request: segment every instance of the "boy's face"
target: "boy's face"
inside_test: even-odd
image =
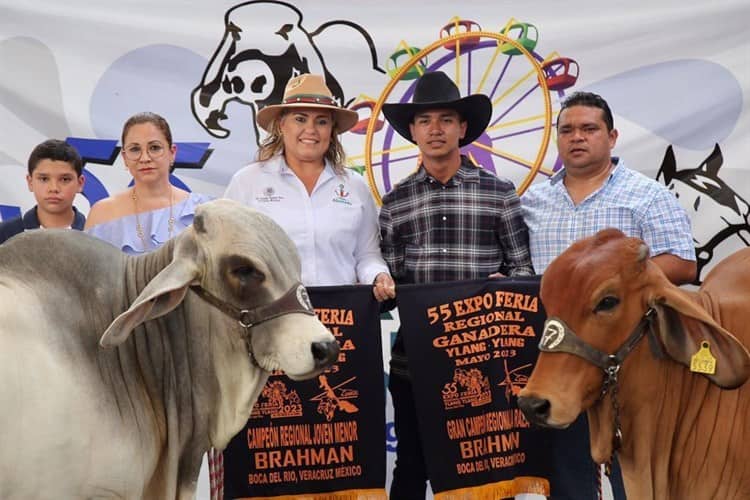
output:
[[[71,164],[63,161],[44,159],[39,162],[31,175],[27,175],[27,181],[29,189],[34,195],[38,206],[38,210],[52,214],[61,214],[71,209],[76,194],[82,191],[84,180],[83,174],[79,177]]]

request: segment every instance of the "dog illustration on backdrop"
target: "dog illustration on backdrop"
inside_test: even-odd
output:
[[[655,179],[662,181],[678,199],[681,205],[688,213],[692,222],[693,239],[695,243],[698,272],[695,284],[700,284],[703,269],[711,260],[717,246],[735,234],[746,246],[750,246],[750,205],[719,177],[719,171],[723,163],[723,156],[717,143],[714,149],[698,168],[677,170],[674,152],[671,144],[667,149],[661,166]]]
[[[254,117],[263,106],[280,102],[287,81],[298,74],[313,73],[324,75],[328,87],[342,106],[346,106],[353,98],[346,99],[341,75],[354,73],[351,66],[362,65],[362,69],[385,73],[378,65],[375,46],[369,34],[360,26],[350,21],[340,20],[326,22],[313,31],[307,31],[303,25],[302,12],[292,5],[284,2],[260,0],[247,2],[232,7],[225,13],[225,32],[219,45],[207,66],[200,84],[192,91],[191,102],[193,114],[209,134],[219,138],[227,138],[231,133],[220,122],[227,119],[226,108],[230,102],[235,101],[251,106]],[[364,44],[362,57],[356,57],[346,50],[347,61],[324,60],[321,48],[327,46],[341,46],[344,42],[355,50]],[[347,68],[337,72],[335,66],[346,63]],[[257,126],[253,120],[257,140],[259,136]]]

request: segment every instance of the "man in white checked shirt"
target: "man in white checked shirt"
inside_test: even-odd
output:
[[[596,94],[576,92],[563,102],[557,123],[557,145],[564,167],[547,181],[533,185],[521,198],[524,219],[528,225],[531,257],[536,272],[542,274],[550,262],[577,240],[590,236],[607,227],[618,228],[629,236],[641,238],[649,246],[653,262],[657,264],[671,281],[678,285],[693,282],[697,269],[689,218],[676,199],[664,186],[627,167],[622,159],[610,156],[618,136],[611,111],[605,100]],[[553,449],[555,457],[555,472],[552,478],[552,499],[596,499],[596,480],[594,464],[590,457],[589,436],[585,416],[581,416],[572,426],[560,433]],[[618,467],[614,467],[612,479],[615,499],[625,498]]]
[[[688,216],[670,192],[662,185],[627,167],[621,159],[610,156],[618,136],[609,107],[604,99],[595,94],[579,92],[572,95],[563,103],[557,122],[557,145],[564,167],[547,181],[533,185],[522,197],[523,215],[529,229],[531,257],[536,272],[542,274],[549,263],[575,241],[590,236],[607,227],[616,227],[628,235],[641,238],[648,244],[654,262],[660,266],[670,280],[677,285],[692,282],[696,273],[695,254]]]

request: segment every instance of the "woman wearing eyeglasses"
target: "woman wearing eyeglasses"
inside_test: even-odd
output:
[[[154,250],[191,224],[196,206],[210,199],[207,195],[191,193],[171,185],[169,177],[173,168],[177,147],[173,144],[171,132],[167,121],[157,113],[143,112],[130,117],[123,126],[122,139],[122,155],[126,166],[133,178],[133,185],[125,190],[101,200],[92,206],[85,227],[88,233],[109,242],[130,254],[138,254]]]

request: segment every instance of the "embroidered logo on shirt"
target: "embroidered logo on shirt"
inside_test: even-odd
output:
[[[267,186],[263,191],[263,196],[256,197],[256,201],[261,202],[278,202],[283,200],[283,196],[275,195],[275,189],[271,186]]]
[[[344,184],[339,184],[337,189],[334,192],[334,197],[332,200],[333,202],[346,204],[351,206],[352,202],[347,199],[351,194],[344,189]]]

